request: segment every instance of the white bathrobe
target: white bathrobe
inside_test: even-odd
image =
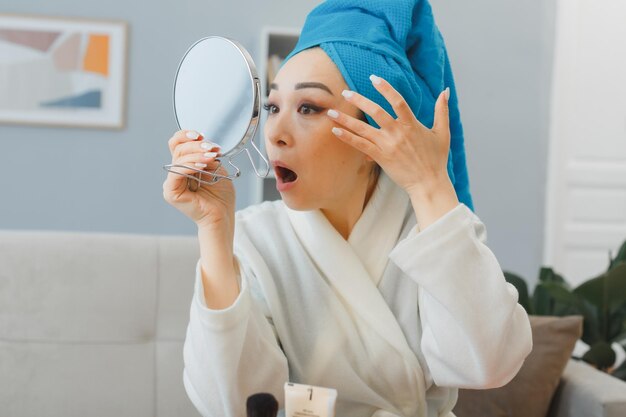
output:
[[[221,311],[207,308],[204,300],[199,261],[184,350],[184,385],[190,399],[204,417],[244,417],[247,396],[260,392],[271,392],[284,408],[284,383],[288,381],[337,389],[336,417],[410,417],[451,416],[459,388],[490,388],[505,385],[516,374],[532,346],[530,323],[513,286],[505,282],[500,265],[485,243],[486,233],[483,223],[467,206],[460,204],[420,232],[407,194],[382,172],[377,188],[346,242],[319,211],[293,211],[281,201],[265,202],[236,212],[235,251],[241,270],[241,292],[232,306]]]

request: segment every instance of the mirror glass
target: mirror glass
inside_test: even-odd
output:
[[[237,42],[223,37],[211,36],[198,41],[189,48],[181,61],[175,78],[173,103],[176,120],[180,129],[195,130],[201,133],[206,141],[210,141],[221,145],[221,153],[225,156],[235,153],[253,136],[257,126],[260,109],[260,101],[259,84],[255,66],[248,52]]]

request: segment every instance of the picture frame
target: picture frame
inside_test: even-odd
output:
[[[120,20],[111,20],[0,13],[0,123],[14,124],[121,129],[126,125],[126,91],[128,48],[128,24]]]

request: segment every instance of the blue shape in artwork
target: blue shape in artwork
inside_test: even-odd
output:
[[[39,104],[43,107],[78,107],[101,108],[101,98],[102,94],[100,90],[92,90],[94,91],[89,91],[80,95],[67,97],[57,100],[46,102]]]

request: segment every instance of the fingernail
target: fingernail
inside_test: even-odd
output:
[[[327,113],[328,116],[335,119],[338,118],[339,114],[336,110],[332,109],[329,109]]]
[[[204,153],[204,157],[209,158],[213,158],[217,156],[217,152],[206,152],[208,153]]]
[[[332,133],[338,136],[341,136],[343,132],[342,131],[340,128],[333,127],[332,129]]]
[[[198,132],[190,131],[186,133],[187,138],[192,139],[197,139],[199,136]]]
[[[196,167],[201,168],[206,168],[208,164],[197,162],[195,164]]]
[[[212,142],[202,142],[200,146],[203,149],[209,150],[213,148],[221,148],[220,145],[216,144]]]
[[[354,94],[354,92],[349,90],[343,90],[341,94],[347,99],[351,98]]]
[[[448,86],[444,91],[444,96],[445,94],[446,101],[449,101],[450,93],[450,89]]]
[[[377,76],[372,74],[371,76],[370,74],[370,79],[373,84],[378,85],[381,83],[381,78]]]

